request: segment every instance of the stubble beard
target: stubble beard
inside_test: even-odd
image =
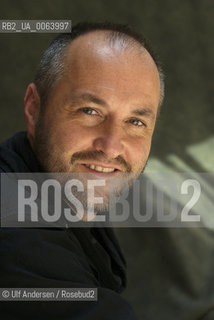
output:
[[[73,195],[79,200],[83,207],[85,214],[81,220],[87,220],[87,214],[92,215],[92,212],[107,212],[111,204],[110,199],[120,196],[126,188],[131,188],[134,180],[136,180],[140,173],[144,171],[147,161],[144,165],[142,170],[137,173],[131,171],[131,167],[127,165],[126,172],[117,174],[116,180],[106,179],[106,187],[99,187],[95,188],[94,197],[102,198],[103,202],[101,203],[95,203],[88,196],[89,191],[87,185],[89,179],[95,180],[92,173],[74,172],[72,170],[75,166],[72,165],[72,158],[68,164],[66,164],[61,157],[62,152],[61,152],[59,147],[51,141],[52,133],[51,126],[45,127],[42,117],[40,117],[37,123],[35,131],[35,137],[33,145],[33,150],[39,162],[43,172],[48,173],[54,178],[60,182],[61,186],[64,186],[69,179],[77,179],[84,185],[84,192],[78,192],[77,188],[72,189]],[[71,207],[74,212],[75,210],[71,204],[70,209]],[[113,197],[109,196],[113,194]],[[69,205],[67,201],[65,203]]]

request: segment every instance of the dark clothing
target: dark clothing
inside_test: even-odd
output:
[[[0,251],[1,262],[0,267],[0,287],[17,288],[31,287],[36,288],[75,288],[98,287],[98,301],[64,302],[59,301],[37,302],[0,302],[0,319],[21,319],[25,318],[36,319],[79,319],[83,320],[96,319],[136,319],[132,309],[124,299],[119,295],[126,286],[125,261],[117,241],[111,228],[1,228],[0,233],[1,244]],[[41,169],[27,139],[25,132],[17,134],[0,146],[0,172],[41,172]]]

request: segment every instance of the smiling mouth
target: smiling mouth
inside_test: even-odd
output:
[[[95,165],[91,164],[84,164],[86,167],[92,170],[97,172],[110,173],[114,172],[118,171],[116,172],[121,171],[115,168],[111,168],[100,166]]]

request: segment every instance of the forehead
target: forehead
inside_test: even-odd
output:
[[[65,62],[65,75],[66,79],[73,91],[78,90],[86,90],[98,92],[105,95],[113,97],[117,97],[121,100],[134,99],[147,99],[151,103],[158,106],[160,94],[160,87],[158,70],[150,54],[142,47],[130,45],[126,47],[119,42],[110,43],[106,36],[106,32],[96,31],[79,37],[73,41],[71,45],[67,48]]]

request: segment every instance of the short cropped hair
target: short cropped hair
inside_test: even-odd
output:
[[[66,48],[70,45],[73,40],[85,34],[95,31],[109,31],[108,33],[107,40],[111,43],[115,43],[118,41],[126,45],[131,45],[138,44],[149,52],[155,63],[159,72],[160,84],[160,96],[159,107],[161,106],[164,96],[164,76],[159,58],[155,53],[148,41],[144,36],[130,28],[129,26],[121,24],[103,23],[96,22],[98,23],[82,22],[84,23],[79,23],[73,27],[71,33],[63,33],[57,36],[50,44],[44,53],[35,76],[34,81],[39,94],[42,106],[46,106],[51,91],[62,77],[64,73],[64,68],[66,52]]]

